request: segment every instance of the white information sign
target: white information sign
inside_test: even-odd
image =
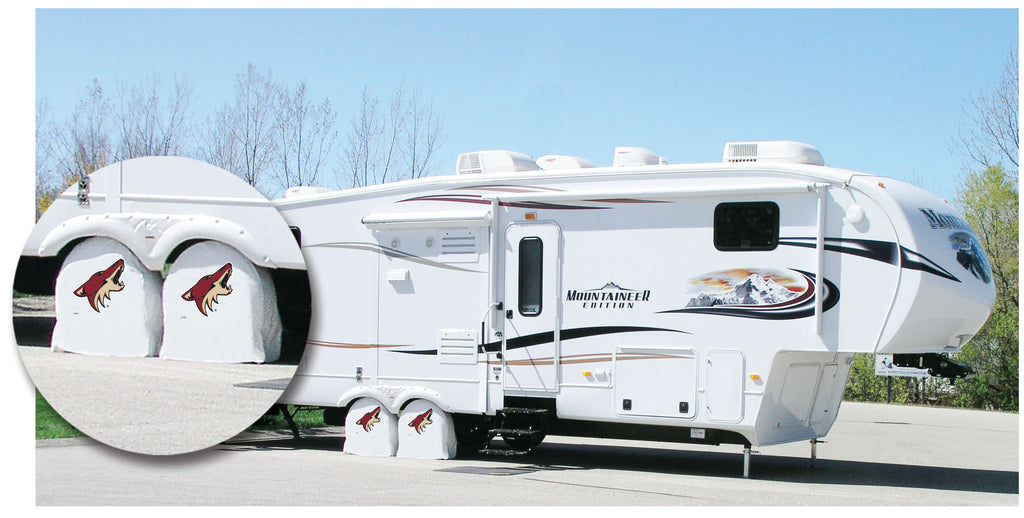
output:
[[[875,375],[880,376],[912,377],[915,378],[929,377],[927,369],[914,368],[910,367],[902,367],[893,365],[893,354],[877,354],[875,360]]]

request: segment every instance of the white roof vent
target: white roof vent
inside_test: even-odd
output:
[[[723,162],[731,163],[754,162],[797,163],[824,166],[824,161],[822,156],[816,148],[807,144],[791,141],[763,141],[759,142],[734,142],[726,144],[723,155]]]
[[[502,150],[491,150],[459,154],[456,169],[456,174],[501,173],[523,171],[535,171],[540,169],[530,156],[520,153]]]
[[[289,198],[305,196],[327,192],[331,190],[326,188],[317,186],[294,186],[287,189],[284,194],[284,198]]]
[[[649,150],[637,147],[616,147],[613,165],[615,167],[641,166],[646,165],[657,165],[662,162],[656,154]]]
[[[597,167],[591,162],[583,158],[563,155],[544,155],[535,162],[541,169],[546,170],[572,169],[591,168]]]

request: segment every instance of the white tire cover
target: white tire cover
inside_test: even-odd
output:
[[[89,238],[74,247],[67,256],[57,276],[54,299],[56,318],[50,349],[92,355],[138,357],[153,356],[159,350],[162,324],[161,309],[161,280],[159,274],[147,270],[128,248],[114,240],[106,238]]]
[[[411,402],[404,408],[399,418],[398,427],[398,457],[425,459],[449,459],[454,458],[456,454],[457,444],[452,416],[439,408],[430,401],[419,399]]]
[[[345,420],[345,439],[343,451],[350,454],[369,456],[392,456],[396,454],[398,441],[397,434],[398,420],[396,416],[387,410],[383,404],[372,398],[361,398],[352,403]]]
[[[255,266],[233,247],[207,240],[189,247],[174,261],[165,280],[163,293],[164,335],[160,355],[162,359],[231,363],[262,363],[276,361],[281,354],[281,326],[273,284],[267,270]]]

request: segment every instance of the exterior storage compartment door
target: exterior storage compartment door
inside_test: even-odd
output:
[[[706,368],[706,375],[705,410],[709,420],[720,422],[739,422],[743,416],[744,358],[742,352],[735,350],[712,350],[707,353]]]
[[[696,353],[691,349],[667,349],[651,347],[616,347],[613,354],[614,410],[615,414],[661,417],[693,418],[697,409],[696,398],[697,364]]]

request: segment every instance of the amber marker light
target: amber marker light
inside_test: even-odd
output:
[[[752,380],[756,381],[760,379],[760,378],[759,374],[751,374],[750,377]]]
[[[537,215],[538,214],[530,212],[532,213],[526,213],[525,215],[525,219],[528,220],[535,220],[537,219]]]

